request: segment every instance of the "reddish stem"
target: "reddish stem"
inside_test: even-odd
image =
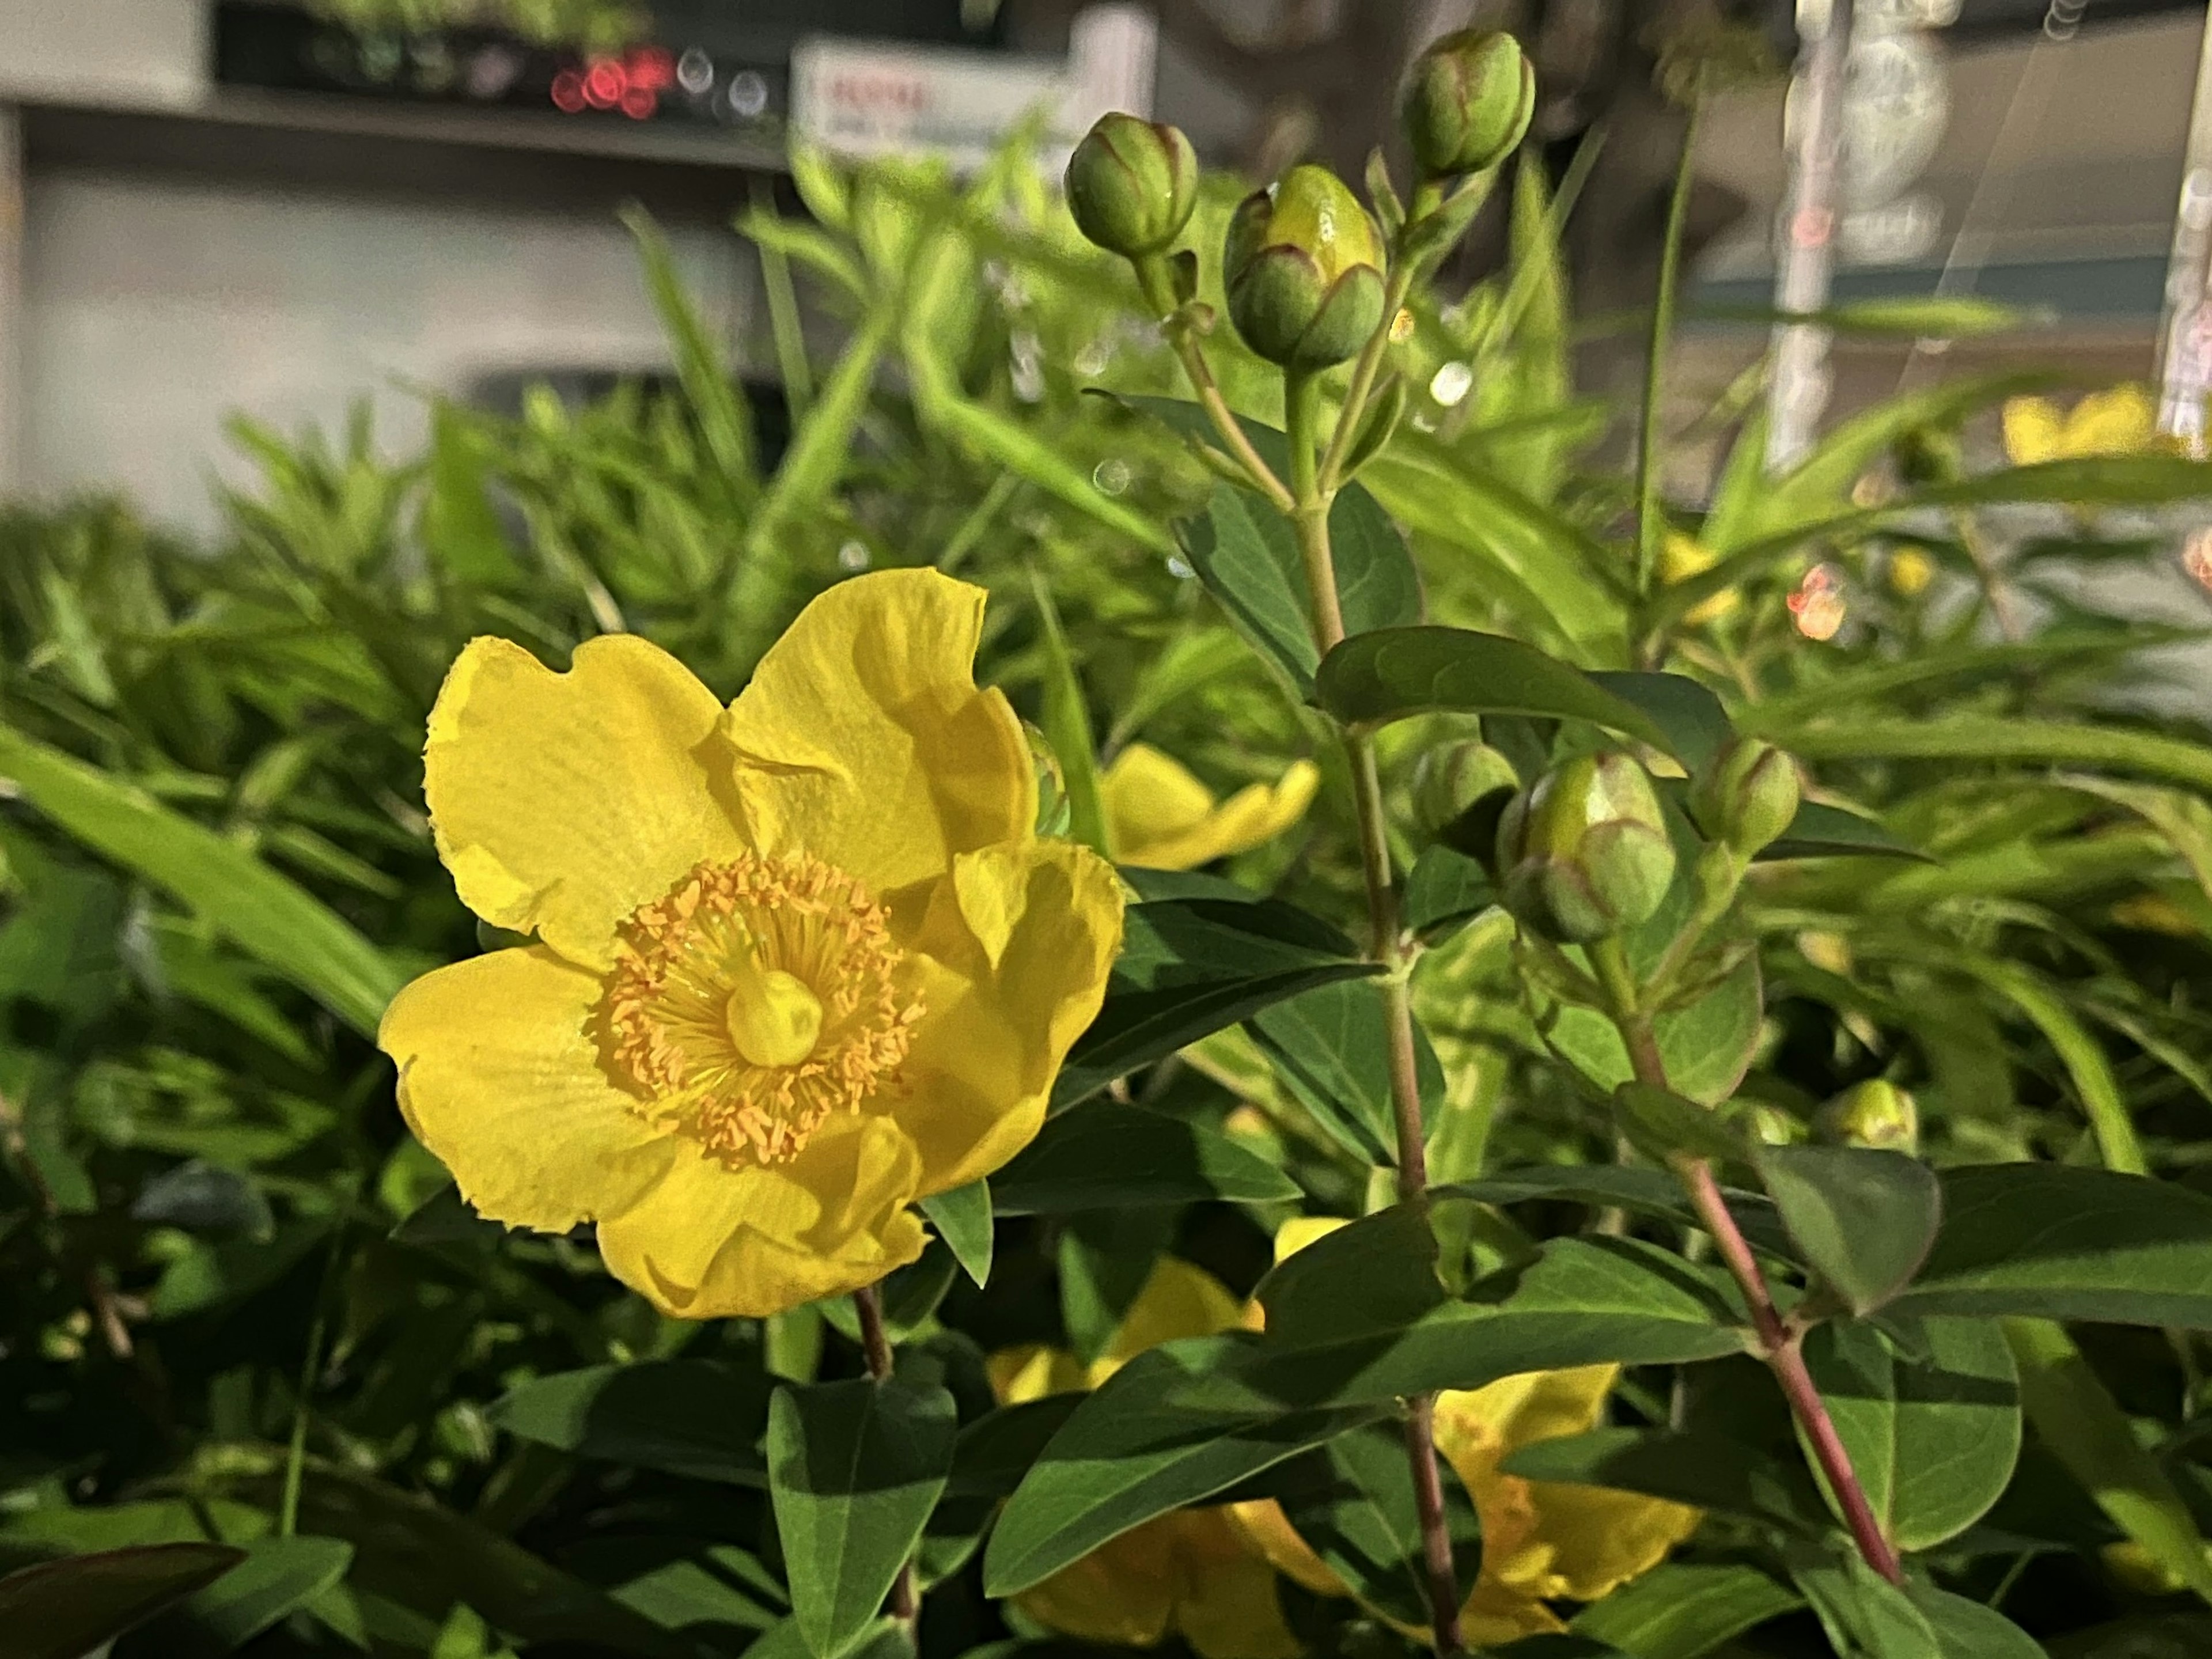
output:
[[[895,1356],[884,1324],[879,1289],[871,1285],[854,1292],[853,1298],[860,1329],[863,1349],[870,1376],[878,1384],[889,1382],[893,1373]],[[912,1562],[903,1563],[893,1583],[889,1601],[889,1611],[912,1635],[918,1622],[918,1602]]]

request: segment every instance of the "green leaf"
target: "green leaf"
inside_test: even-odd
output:
[[[1392,1410],[1388,1402],[1313,1411],[1282,1411],[1215,1373],[1227,1350],[1249,1340],[1231,1336],[1170,1342],[1141,1353],[1079,1404],[1051,1439],[1003,1510],[984,1558],[985,1594],[1002,1598],[1034,1585],[1117,1535],[1162,1513],[1204,1500],[1364,1422],[1376,1420]]]
[[[1929,855],[1891,833],[1879,822],[1834,806],[1810,800],[1802,802],[1785,834],[1754,855],[1760,862],[1831,856],[1877,856],[1936,862]]]
[[[1942,1213],[1942,1193],[1935,1174],[1917,1160],[1899,1152],[1863,1148],[1806,1146],[1762,1148],[1756,1158],[1760,1174],[1803,1258],[1856,1314],[1865,1314],[1891,1300],[1910,1282],[1935,1243]]]
[[[1071,1052],[1054,1089],[1054,1110],[1073,1104],[1117,1079],[1288,997],[1324,984],[1379,972],[1376,963],[1358,960],[1352,942],[1316,918],[1280,902],[1254,900],[1232,884],[1202,877],[1172,874],[1139,890],[1188,896],[1153,897],[1126,912],[1123,944],[1100,1013]]]
[[[1667,749],[1692,774],[1706,765],[1715,753],[1735,735],[1734,726],[1717,696],[1701,683],[1681,675],[1650,672],[1595,671],[1588,676],[1592,682],[1647,714],[1668,735]]]
[[[1354,1156],[1372,1165],[1395,1165],[1397,1158],[1388,1022],[1380,989],[1366,981],[1340,981],[1275,1004],[1246,1022],[1246,1028],[1286,1087],[1321,1126]],[[1425,1128],[1444,1092],[1443,1070],[1425,1031],[1414,1028],[1416,1067]]]
[[[2125,728],[1969,714],[1953,714],[1933,719],[1859,718],[1828,722],[1794,724],[1772,734],[1776,742],[1805,760],[1914,759],[1966,762],[1979,766],[2003,763],[2083,765],[2161,778],[2212,793],[2212,748],[2150,732]]]
[[[1717,1111],[1671,1092],[1632,1079],[1614,1091],[1614,1117],[1623,1133],[1641,1150],[1663,1165],[1678,1152],[1710,1159],[1741,1159],[1744,1154],[1743,1141]]]
[[[767,1468],[758,1448],[768,1421],[771,1380],[755,1371],[713,1361],[674,1359],[595,1366],[544,1376],[522,1384],[489,1408],[491,1422],[521,1438],[583,1456],[697,1478],[758,1487],[767,1480]]]
[[[0,1630],[9,1633],[10,1659],[81,1659],[104,1644],[218,1580],[246,1559],[246,1552],[227,1545],[180,1542],[133,1547],[33,1565],[0,1577]]]
[[[2126,1174],[2145,1175],[2149,1168],[2130,1109],[2102,1048],[2049,983],[2020,965],[1971,954],[1961,958],[1962,964],[2001,994],[2033,1024],[2058,1055],[2074,1085],[2106,1167]]]
[[[420,532],[423,545],[437,568],[463,584],[498,588],[513,586],[523,578],[523,569],[488,495],[488,450],[459,409],[441,398],[432,407],[428,488],[422,502]]]
[[[334,912],[236,843],[167,809],[135,786],[0,726],[0,775],[14,780],[25,797],[79,842],[173,895],[260,961],[319,1000],[362,1034],[373,1036],[383,1011],[405,975]]]
[[[297,1535],[261,1538],[247,1547],[246,1559],[215,1583],[200,1590],[163,1621],[164,1650],[181,1656],[222,1655],[238,1649],[341,1583],[354,1557],[352,1545],[333,1538]]]
[[[1668,1562],[1619,1588],[1576,1615],[1571,1627],[1645,1659],[1701,1659],[1746,1632],[1802,1605],[1800,1597],[1766,1572],[1748,1565]]]
[[[1433,710],[1521,714],[1584,720],[1673,752],[1674,735],[1643,708],[1601,685],[1590,676],[1532,647],[1503,636],[1444,626],[1389,628],[1348,638],[1332,649],[1315,676],[1321,705],[1348,725],[1379,724]]]
[[[1994,1324],[1978,1320],[1934,1319],[1906,1322],[1899,1328],[1911,1340],[1905,1354],[1875,1326],[1857,1321],[1833,1322],[1815,1328],[1806,1339],[1805,1357],[1884,1534],[1905,1552],[1931,1548],[1964,1532],[2002,1496],[2018,1460],[2021,1435],[2017,1378],[2010,1353]]]
[[[2042,1645],[2000,1613],[1981,1602],[1917,1581],[1907,1585],[1905,1593],[1926,1620],[1943,1659],[2047,1659]]]
[[[1599,1208],[1616,1207],[1687,1227],[1700,1226],[1696,1210],[1688,1201],[1680,1182],[1667,1172],[1633,1165],[1595,1164],[1592,1165],[1545,1165],[1504,1170],[1482,1179],[1434,1189],[1438,1196],[1452,1195],[1500,1206],[1539,1200],[1571,1200]],[[1795,1251],[1771,1200],[1760,1194],[1725,1188],[1723,1194],[1740,1228],[1754,1249],[1778,1260],[1795,1261]]]
[[[963,1427],[957,1439],[948,1493],[957,1497],[996,1499],[1011,1495],[1054,1435],[1086,1396],[1072,1392],[1000,1407]]]
[[[2060,1325],[2045,1319],[2008,1318],[2002,1322],[2002,1334],[2018,1363],[2022,1404],[2039,1441],[2060,1461],[2110,1519],[2162,1568],[2212,1603],[2212,1557],[2189,1506],[2156,1457],[2140,1443],[2128,1417]]]
[[[701,319],[676,269],[668,245],[652,219],[641,209],[630,208],[621,216],[637,244],[647,289],[666,336],[686,402],[724,483],[737,503],[750,503],[759,489],[750,409]]]
[[[1735,1093],[1751,1062],[1765,1015],[1759,962],[1753,954],[1720,982],[1685,1006],[1668,1009],[1654,1018],[1654,1032],[1668,1078],[1675,1093],[1704,1106],[1717,1106]],[[1552,1049],[1583,1074],[1595,1089],[1607,1095],[1634,1079],[1634,1067],[1614,1022],[1595,1010],[1546,1000],[1537,1009],[1538,1028]]]
[[[1384,1419],[1355,1427],[1305,1455],[1279,1490],[1284,1512],[1295,1531],[1344,1582],[1360,1601],[1403,1624],[1419,1626],[1431,1616],[1424,1540],[1402,1425]],[[1457,1583],[1474,1584],[1481,1562],[1481,1534],[1473,1500],[1449,1464],[1439,1459],[1446,1524]]]
[[[2212,1328],[2212,1200],[2172,1183],[2103,1170],[2045,1163],[1960,1167],[1942,1172],[1944,1224],[1912,1287],[1891,1307],[1893,1314],[2024,1315],[2056,1319]]]
[[[919,1200],[919,1206],[978,1288],[988,1285],[993,1259],[994,1239],[993,1198],[988,1181],[981,1179]]]
[[[893,1378],[879,1382],[866,1378],[778,1390],[772,1402],[768,1435],[769,1490],[791,1590],[794,1617],[816,1659],[831,1659],[875,1621],[902,1566],[910,1559],[951,1473],[957,1425],[953,1397],[941,1387],[918,1387]]]
[[[1845,1544],[1830,1547],[1808,1544],[1796,1546],[1787,1552],[1792,1579],[1820,1620],[1836,1652],[1850,1659],[1947,1659],[1927,1619],[1902,1589],[1885,1580]]]
[[[1405,882],[1404,924],[1410,932],[1425,936],[1439,936],[1452,925],[1476,915],[1497,902],[1493,887],[1480,861],[1441,843],[1426,848],[1418,857]]]
[[[1528,1480],[1589,1486],[1634,1492],[1720,1513],[1800,1535],[1815,1538],[1826,1530],[1826,1516],[1820,1495],[1804,1468],[1715,1431],[1610,1427],[1534,1442],[1510,1454],[1502,1464],[1504,1473]]]
[[[1045,666],[1041,713],[1043,732],[1060,763],[1061,781],[1069,809],[1069,837],[1111,858],[1097,763],[1097,746],[1084,694],[1049,587],[1041,573],[1032,569],[1030,584],[1042,630]]]
[[[1182,1119],[1113,1102],[1094,1102],[1051,1118],[1035,1140],[993,1176],[992,1198],[997,1213],[1010,1216],[1067,1213],[1092,1210],[1181,1205],[1196,1201],[1267,1202],[1295,1199],[1300,1190],[1279,1169],[1226,1137]]]
[[[1256,498],[1226,483],[1217,483],[1205,515],[1182,521],[1177,526],[1183,553],[1198,577],[1244,638],[1282,670],[1301,697],[1310,697],[1319,659],[1294,532],[1289,523]]]

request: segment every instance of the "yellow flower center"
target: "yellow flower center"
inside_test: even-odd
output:
[[[922,1007],[899,973],[906,955],[890,939],[888,915],[858,879],[811,855],[769,858],[741,854],[735,860],[700,864],[665,897],[635,910],[619,930],[617,959],[599,1005],[612,1068],[641,1096],[639,1109],[649,1120],[675,1128],[732,1169],[791,1160],[833,1111],[854,1109],[896,1075]]]

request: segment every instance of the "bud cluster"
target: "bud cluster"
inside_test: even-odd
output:
[[[1587,943],[1638,927],[1656,913],[1675,877],[1676,854],[1652,781],[1641,765],[1627,753],[1610,752],[1576,757],[1554,767],[1510,805],[1500,826],[1498,853],[1504,904],[1517,918],[1547,938],[1567,943]]]

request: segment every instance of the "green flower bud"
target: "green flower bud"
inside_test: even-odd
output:
[[[1113,112],[1102,117],[1073,151],[1065,176],[1068,206],[1080,230],[1090,241],[1108,251],[1133,259],[1165,251],[1186,226],[1196,204],[1199,180],[1197,159],[1187,136],[1171,125],[1148,123],[1127,113]]]
[[[1955,483],[1966,475],[1963,446],[1956,431],[1926,426],[1913,426],[1902,432],[1893,445],[1893,454],[1900,478],[1907,484],[1920,486]]]
[[[1521,782],[1510,763],[1498,751],[1480,741],[1462,741],[1434,747],[1424,752],[1417,762],[1412,781],[1413,810],[1417,827],[1430,838],[1440,838],[1474,803],[1495,793],[1518,790]]]
[[[1286,368],[1312,370],[1346,360],[1360,349],[1381,322],[1385,296],[1380,252],[1370,220],[1346,185],[1324,167],[1306,164],[1294,168],[1269,191],[1256,192],[1239,204],[1225,237],[1224,270],[1230,313],[1241,337],[1257,355]]]
[[[1499,829],[1498,850],[1504,904],[1519,920],[1545,935],[1564,942],[1589,942],[1638,926],[1656,912],[1674,878],[1677,857],[1650,778],[1632,757],[1619,752],[1571,759],[1544,775],[1510,806]]]
[[[1735,738],[1723,746],[1693,781],[1688,801],[1692,819],[1711,839],[1724,844],[1741,857],[1748,859],[1784,834],[1796,817],[1801,801],[1802,782],[1796,762],[1790,755],[1756,738]]]
[[[1437,178],[1488,170],[1500,164],[1521,142],[1534,113],[1535,97],[1534,75],[1516,40],[1510,34],[1471,30],[1452,33],[1436,41],[1414,63],[1401,112],[1414,156],[1425,177]]]
[[[1822,1138],[1831,1143],[1917,1154],[1920,1127],[1913,1095],[1885,1079],[1872,1079],[1855,1085],[1831,1100],[1820,1110],[1819,1127]]]

